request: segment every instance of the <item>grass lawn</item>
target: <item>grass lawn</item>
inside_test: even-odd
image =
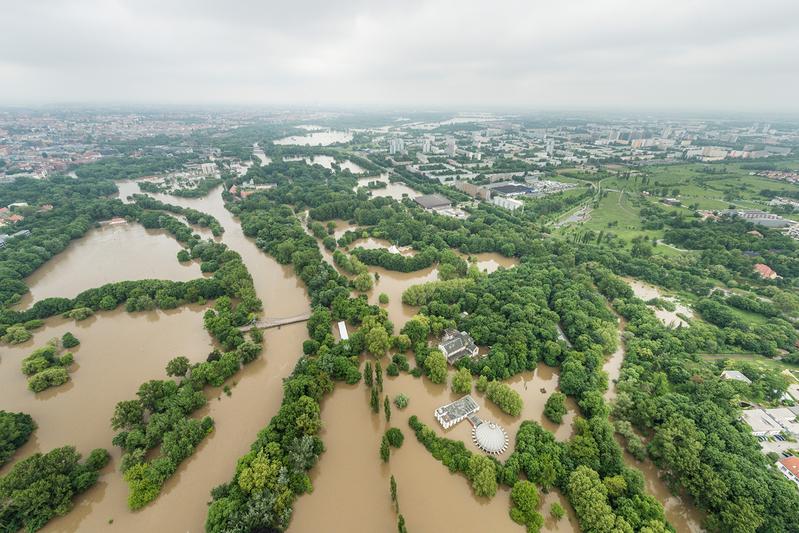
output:
[[[634,176],[628,179],[618,176],[610,177],[603,181],[603,186],[616,189],[624,189],[637,192],[647,191],[667,196],[677,196],[686,205],[695,205],[699,208],[713,210],[724,209],[732,205],[744,208],[764,208],[768,199],[760,195],[761,190],[782,191],[799,191],[799,186],[756,176],[749,176],[750,170],[741,168],[741,163],[719,163],[715,164],[693,163],[675,165],[654,166],[643,169],[641,176]],[[714,173],[705,172],[705,169],[715,169]],[[779,163],[783,167],[789,164]]]

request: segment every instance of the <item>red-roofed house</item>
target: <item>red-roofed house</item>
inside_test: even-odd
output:
[[[789,480],[793,482],[799,487],[799,457],[788,457],[780,460],[776,464],[781,473]]]
[[[754,264],[754,269],[762,278],[767,279],[774,279],[778,277],[777,273],[767,265],[760,263]]]
[[[16,214],[12,214],[14,215],[9,216],[7,220],[14,223],[24,220],[25,217],[21,215]]]

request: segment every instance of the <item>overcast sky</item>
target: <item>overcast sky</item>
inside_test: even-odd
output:
[[[796,112],[799,108],[799,6],[798,0],[528,0],[518,1],[478,0],[309,1],[105,0],[0,0],[0,105],[51,103],[153,103],[424,107],[457,108],[699,110]]]

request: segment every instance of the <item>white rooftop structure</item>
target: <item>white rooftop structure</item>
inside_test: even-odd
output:
[[[759,408],[743,410],[742,417],[743,421],[747,423],[752,430],[753,435],[758,436],[771,436],[780,434],[783,430],[782,426],[771,416],[765,411]]]
[[[744,382],[751,385],[751,380],[744,375],[744,374],[739,371],[735,370],[726,370],[721,373],[721,379],[727,379],[739,381]]]
[[[479,411],[479,406],[470,395],[467,395],[449,404],[439,407],[434,411],[434,415],[443,428],[447,429],[463,420],[468,416]]]
[[[346,323],[345,321],[339,321],[338,324],[339,336],[342,341],[347,340],[348,340],[348,333]]]
[[[507,434],[503,428],[494,422],[488,422],[482,421],[472,428],[472,436],[474,444],[487,453],[496,455],[504,452],[508,446],[508,438]]]

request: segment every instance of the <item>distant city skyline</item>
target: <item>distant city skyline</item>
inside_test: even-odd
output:
[[[89,105],[216,105],[368,108],[669,111],[797,114],[799,106],[795,93],[799,83],[799,38],[799,3],[788,0],[767,0],[759,3],[711,0],[696,2],[681,1],[583,0],[562,3],[421,1],[397,3],[360,1],[269,3],[250,1],[121,1],[29,2],[3,1],[4,29],[0,36],[0,107],[67,103]]]

